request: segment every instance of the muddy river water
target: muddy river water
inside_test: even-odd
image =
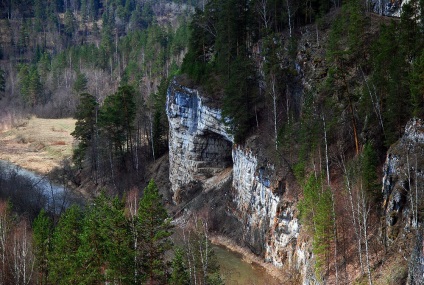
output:
[[[266,271],[263,267],[254,263],[249,263],[243,260],[242,255],[236,252],[231,251],[223,246],[213,245],[213,248],[216,254],[220,267],[221,273],[224,279],[226,285],[274,285],[281,284],[269,274]]]

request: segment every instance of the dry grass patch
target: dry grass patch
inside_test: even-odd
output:
[[[72,153],[73,137],[69,134],[75,129],[75,120],[70,118],[62,119],[42,119],[33,117],[25,123],[8,131],[0,133],[0,159],[7,160],[20,166],[40,173],[46,173],[59,164],[63,159],[71,157]]]

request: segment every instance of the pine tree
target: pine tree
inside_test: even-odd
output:
[[[18,76],[20,80],[20,91],[26,103],[33,107],[40,101],[42,93],[42,86],[37,68],[33,65],[29,66],[30,65],[20,65]]]
[[[51,254],[53,226],[52,220],[48,217],[46,212],[43,209],[33,223],[33,232],[34,252],[36,260],[36,264],[38,271],[38,284],[48,284],[49,276],[49,255]]]
[[[177,247],[174,251],[174,257],[172,261],[172,271],[170,279],[170,284],[173,285],[188,285],[190,284],[190,280],[188,272],[186,263],[184,259],[184,253],[182,248]]]
[[[401,133],[404,125],[410,116],[411,112],[411,97],[409,91],[408,81],[409,71],[409,64],[406,60],[406,56],[400,42],[399,29],[399,25],[393,21],[390,25],[381,27],[380,36],[373,47],[373,59],[374,63],[373,82],[375,84],[379,101],[382,102],[382,116],[384,121],[385,141],[386,146],[389,146],[397,140]]]
[[[60,218],[58,224],[54,230],[52,242],[52,250],[49,256],[49,266],[50,270],[49,275],[49,282],[56,284],[79,284],[81,270],[81,266],[78,255],[78,251],[80,247],[81,222],[82,214],[80,209],[76,206],[70,206]]]
[[[313,221],[313,217],[316,211],[316,203],[319,199],[319,192],[321,188],[321,179],[317,179],[315,176],[311,175],[306,182],[303,188],[303,197],[299,204],[300,218],[303,222],[309,232],[313,233],[314,229]]]
[[[65,34],[69,37],[72,37],[77,28],[77,25],[75,17],[71,11],[69,10],[67,10],[64,16],[64,30]]]
[[[315,270],[318,275],[322,277],[324,264],[325,265],[328,260],[330,251],[330,244],[333,237],[333,222],[332,202],[333,204],[331,190],[328,188],[323,188],[322,183],[322,178],[311,175],[307,181],[303,188],[303,198],[299,204],[300,218],[306,229],[313,237],[312,241],[313,251],[315,255]]]
[[[96,146],[93,145],[96,134],[97,124],[97,116],[98,106],[97,99],[93,95],[86,93],[80,94],[80,102],[76,110],[74,117],[77,120],[75,126],[75,130],[70,134],[79,141],[78,147],[74,149],[73,160],[77,167],[82,168],[82,163],[87,155],[86,150],[87,152],[89,146]],[[95,157],[96,153],[92,155]],[[91,166],[95,166],[95,164]]]
[[[412,104],[413,108],[413,112],[412,112],[415,117],[424,118],[424,49],[421,53],[421,56],[418,57],[414,63],[412,71],[410,75],[410,87]]]
[[[45,23],[46,17],[45,9],[46,5],[43,0],[35,0],[34,7],[35,25],[36,31],[40,32],[42,29],[43,24]]]
[[[105,100],[103,105],[100,110],[99,119],[99,124],[101,127],[103,134],[108,138],[116,153],[120,154],[124,154],[125,147],[131,150],[132,136],[134,128],[134,121],[136,112],[136,108],[134,100],[135,92],[133,87],[127,86],[121,86],[116,93],[108,96]]]
[[[164,78],[158,88],[158,92],[152,95],[153,107],[153,119],[152,140],[154,151],[155,158],[160,157],[167,149],[168,141],[167,143],[168,124],[168,120],[163,106],[165,106],[166,102],[167,89],[170,81]]]
[[[131,247],[131,236],[128,222],[125,216],[124,203],[117,197],[114,198],[106,196],[103,192],[95,200],[93,204],[87,211],[84,218],[80,239],[81,243],[77,254],[82,270],[78,280],[79,284],[98,284],[98,282],[110,282],[120,284],[132,284],[134,268],[132,265],[133,251]]]
[[[419,55],[419,51],[423,44],[422,35],[417,20],[420,13],[419,12],[417,0],[412,0],[403,5],[399,30],[399,47],[401,50],[400,52],[404,55],[406,60],[409,62],[415,59]]]
[[[104,229],[103,233],[104,235],[103,239],[105,243],[104,247],[106,251],[105,262],[107,265],[107,280],[113,281],[119,284],[132,284],[133,273],[134,271],[132,260],[134,253],[132,247],[129,223],[125,216],[125,205],[122,200],[117,197],[114,198],[109,198],[105,200],[106,203],[102,205],[96,205],[96,207],[102,207],[103,225]]]
[[[363,188],[366,194],[368,199],[375,200],[380,196],[378,190],[379,189],[377,173],[378,160],[377,155],[372,145],[369,142],[364,145],[364,148],[361,157],[361,172]]]
[[[315,227],[314,231],[313,240],[313,252],[316,258],[315,267],[318,274],[322,276],[324,267],[329,259],[330,251],[330,247],[331,241],[333,237],[333,217],[332,206],[333,202],[332,199],[332,195],[330,189],[326,187],[320,194],[316,204],[316,211],[313,215],[313,222]]]
[[[147,284],[165,284],[167,277],[167,267],[165,257],[165,252],[171,248],[171,243],[169,239],[171,232],[170,220],[162,202],[162,198],[155,183],[152,179],[144,190],[143,196],[140,201],[138,213],[138,222],[137,226],[139,233],[140,240],[140,245],[137,250],[138,258],[141,262],[139,269]]]
[[[241,143],[245,139],[255,119],[255,107],[257,103],[256,84],[256,78],[254,69],[252,63],[247,59],[242,57],[238,57],[231,66],[231,71],[225,91],[225,95],[223,105],[223,115],[226,119],[224,120],[230,119],[229,123],[232,134],[233,132],[235,143]]]
[[[73,85],[73,88],[76,93],[79,94],[87,89],[87,78],[85,75],[85,74],[79,72],[78,71],[77,76]]]

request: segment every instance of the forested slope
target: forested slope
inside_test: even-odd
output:
[[[359,277],[359,282],[400,284],[405,282],[408,274],[408,264],[393,253],[400,248],[410,253],[414,245],[407,238],[410,228],[417,229],[420,224],[396,224],[397,218],[390,222],[381,220],[384,208],[392,197],[381,195],[382,167],[388,148],[402,136],[407,122],[414,117],[421,118],[423,109],[423,74],[424,43],[422,19],[423,1],[404,1],[400,18],[390,18],[375,14],[375,3],[371,1],[217,1],[208,1],[203,11],[198,10],[193,17],[191,39],[188,52],[183,62],[182,71],[191,79],[181,78],[178,83],[203,90],[202,96],[212,98],[222,110],[236,143],[261,155],[265,165],[270,163],[281,169],[289,168],[296,177],[301,191],[294,196],[298,202],[298,216],[303,226],[300,236],[309,240],[315,271],[306,279],[310,281],[349,284]],[[394,225],[405,228],[386,240],[385,229]],[[408,211],[408,202],[396,206],[391,214],[397,217],[397,212]]]
[[[157,190],[165,194],[170,208],[178,209],[170,199],[169,189],[159,188],[152,182],[141,192],[154,170],[146,168],[168,151],[168,128],[165,107],[169,79],[175,75],[182,86],[200,90],[209,104],[222,110],[223,121],[234,138],[235,146],[242,146],[261,156],[258,160],[275,169],[276,176],[284,170],[294,177],[290,199],[282,201],[297,207],[292,216],[300,219],[301,229],[298,238],[308,255],[309,272],[290,266],[289,282],[312,281],[317,283],[342,284],[362,283],[405,284],[409,269],[409,256],[420,232],[422,205],[409,196],[386,213],[391,198],[381,193],[382,165],[390,146],[403,136],[405,124],[413,117],[423,118],[424,105],[424,0],[404,1],[400,18],[389,18],[376,14],[375,1],[283,0],[138,1],[134,0],[22,1],[9,0],[0,2],[1,49],[0,54],[0,127],[6,129],[31,114],[49,118],[74,116],[77,121],[73,136],[77,139],[72,160],[67,165],[67,178],[76,186],[84,187],[97,196],[95,203],[85,209],[70,208],[61,216],[40,214],[31,226],[34,216],[25,219],[12,213],[10,204],[1,202],[0,208],[3,236],[0,284],[54,284],[112,282],[119,284],[136,284],[141,281],[165,284],[222,284],[211,254],[211,266],[205,266],[204,252],[209,256],[207,219],[194,220],[192,227],[197,234],[185,236],[187,256],[176,250],[172,268],[164,253],[169,249],[169,220]],[[400,183],[399,195],[406,195],[412,186],[410,170],[417,175],[420,155],[416,155],[416,167],[407,169],[409,184]],[[413,215],[410,220],[406,217],[392,230],[386,230],[396,223],[402,210]],[[18,247],[25,247],[26,255],[18,256]],[[29,250],[28,240],[33,240],[33,251]],[[193,183],[191,191],[196,194],[197,189]],[[169,185],[165,178],[159,185]],[[148,224],[149,218],[158,224]]]
[[[132,182],[122,187],[116,180],[129,180],[120,173],[134,173],[148,181],[143,174],[146,162],[163,154],[166,150],[167,121],[164,112],[164,105],[167,79],[177,72],[184,56],[189,36],[189,19],[197,2],[192,3],[165,1],[8,1],[2,2],[0,25],[2,31],[0,55],[2,87],[0,105],[0,127],[4,130],[18,124],[27,116],[34,115],[44,118],[76,117],[79,121],[74,136],[78,141],[73,160],[77,169],[89,170],[75,181],[79,183],[88,176],[97,184],[112,184],[116,190],[123,187],[128,189]],[[122,108],[128,108],[127,112],[121,113]]]

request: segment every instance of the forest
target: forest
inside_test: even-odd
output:
[[[49,212],[29,202],[27,207],[9,191],[14,183],[0,175],[0,284],[224,284],[208,240],[208,222],[202,219],[192,221],[182,245],[172,246],[173,216],[167,208],[170,201],[167,181],[152,181],[150,167],[168,152],[168,124],[165,108],[168,85],[175,78],[190,88],[197,88],[222,110],[224,120],[238,145],[247,145],[250,137],[257,136],[264,154],[276,168],[288,168],[295,178],[298,192],[294,194],[304,235],[310,238],[317,284],[390,284],[404,284],[407,273],[405,262],[393,265],[399,267],[388,283],[379,283],[374,271],[397,250],[390,251],[388,241],[380,240],[383,199],[381,194],[382,168],[387,150],[403,136],[405,124],[412,118],[424,118],[424,0],[404,1],[400,18],[390,18],[374,12],[378,1],[364,0],[160,0],[1,0],[0,8],[0,130],[16,126],[29,117],[52,118],[72,117],[76,120],[73,155],[59,171],[76,188],[90,186],[91,201],[64,209],[60,214]],[[418,233],[423,206],[417,202],[412,215]],[[397,249],[402,249],[406,240],[396,240]],[[291,284],[300,281],[294,277]]]

